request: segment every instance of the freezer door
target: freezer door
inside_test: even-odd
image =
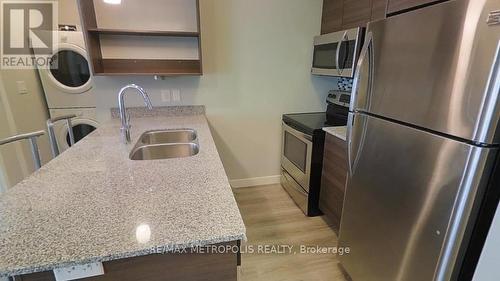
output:
[[[340,230],[339,247],[350,247],[350,254],[339,257],[342,264],[354,281],[385,281],[389,280],[410,281],[450,280],[460,249],[466,226],[473,221],[468,220],[472,209],[474,199],[481,191],[483,183],[483,173],[487,175],[496,150],[476,147],[398,124],[361,114],[350,114],[350,121],[352,125],[348,138],[349,154],[349,175]]]
[[[450,1],[396,16],[380,21],[370,23],[367,32],[365,45],[360,58],[355,77],[355,88],[352,107],[353,111],[367,112],[459,138],[485,144],[500,144],[499,124],[500,108],[499,90],[500,86],[499,42],[500,38],[500,0],[464,0],[462,1]]]

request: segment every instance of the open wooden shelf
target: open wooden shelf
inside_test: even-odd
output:
[[[130,75],[149,75],[172,76],[188,75],[191,76],[199,76],[203,74],[201,44],[200,23],[199,0],[196,0],[197,26],[198,32],[176,31],[148,30],[140,30],[112,28],[99,28],[97,21],[95,9],[93,0],[77,0],[82,18],[82,28],[85,36],[87,49],[94,75],[103,76]],[[186,59],[173,57],[173,59],[147,59],[128,57],[123,59],[109,58],[103,57],[102,44],[103,40],[100,35],[142,36],[165,37],[177,37],[196,38],[198,42],[197,50],[199,59]],[[117,40],[113,38],[106,40]],[[146,37],[144,40],[150,39]]]
[[[176,31],[172,31],[138,30],[114,29],[90,28],[89,27],[88,32],[95,33],[105,35],[118,35],[141,36],[163,36],[168,37],[166,36],[173,37],[199,37],[199,32]]]
[[[99,76],[102,75],[151,75],[153,72],[155,75],[168,76],[195,75],[201,75],[201,60],[169,60],[147,59],[101,59],[100,65],[96,66],[96,70],[94,74]]]

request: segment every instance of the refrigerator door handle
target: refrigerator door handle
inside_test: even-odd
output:
[[[347,129],[347,133],[346,137],[347,145],[347,152],[348,170],[348,174],[350,177],[353,173],[352,162],[352,132],[354,119],[354,115],[351,113],[348,114]]]
[[[353,81],[353,85],[351,97],[351,102],[349,110],[352,112],[356,111],[357,106],[358,102],[359,85],[362,72],[362,67],[366,60],[367,55],[369,64],[367,80],[368,78],[368,88],[366,92],[366,101],[368,101],[371,94],[373,81],[374,64],[373,53],[373,36],[372,32],[367,32],[365,41],[357,64],[355,73]],[[365,103],[368,104],[368,102]]]
[[[346,137],[347,145],[347,152],[348,170],[349,176],[352,176],[355,172],[359,159],[360,151],[364,145],[366,134],[367,127],[366,118],[358,118],[355,121],[355,113],[349,113],[348,117],[347,130],[347,139]],[[356,125],[355,122],[359,122]]]
[[[500,98],[499,94],[500,90],[500,39],[497,44],[495,55],[492,65],[485,92],[483,102],[483,112],[478,120],[474,134],[476,139],[493,139],[493,143],[497,143],[500,142],[500,136],[495,136],[495,126],[492,126],[492,120],[499,120],[500,114],[500,105],[499,107]]]

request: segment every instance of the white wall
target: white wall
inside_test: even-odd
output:
[[[0,139],[17,134],[31,132],[45,129],[45,123],[48,118],[48,113],[45,101],[43,90],[39,81],[36,70],[2,70],[0,72],[0,109],[2,112],[0,115]],[[6,145],[0,148],[0,168],[2,168],[4,181],[3,185],[8,188],[16,184],[34,171],[29,144],[25,141],[20,143]],[[40,139],[39,145],[41,157],[44,163],[51,159],[49,143],[48,138],[45,136]],[[17,93],[17,81],[25,81],[28,93],[21,95]],[[0,30],[3,27],[0,21]]]
[[[176,88],[181,89],[182,104],[206,105],[208,119],[227,173],[230,179],[245,179],[279,175],[281,140],[281,117],[282,113],[325,111],[325,99],[328,91],[335,83],[336,79],[310,76],[313,37],[320,32],[322,0],[200,0],[204,75],[200,77],[167,78],[163,81],[156,81],[151,77],[95,77],[99,110],[101,120],[109,118],[108,108],[117,106],[116,97],[118,89],[125,84],[133,82],[143,86],[149,91],[154,104],[158,106],[172,104],[161,102],[160,90]],[[127,105],[143,105],[142,100],[130,94],[127,98]]]

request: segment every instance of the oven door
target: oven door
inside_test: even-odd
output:
[[[293,178],[306,192],[309,192],[309,187],[312,152],[312,136],[303,133],[290,127],[287,124],[283,123],[283,133],[282,152],[281,163],[284,170],[288,172]]]
[[[362,43],[363,28],[355,28],[347,30],[318,36],[316,36],[314,40],[314,46],[312,74],[352,78],[354,74],[358,56],[360,52],[361,43]]]

